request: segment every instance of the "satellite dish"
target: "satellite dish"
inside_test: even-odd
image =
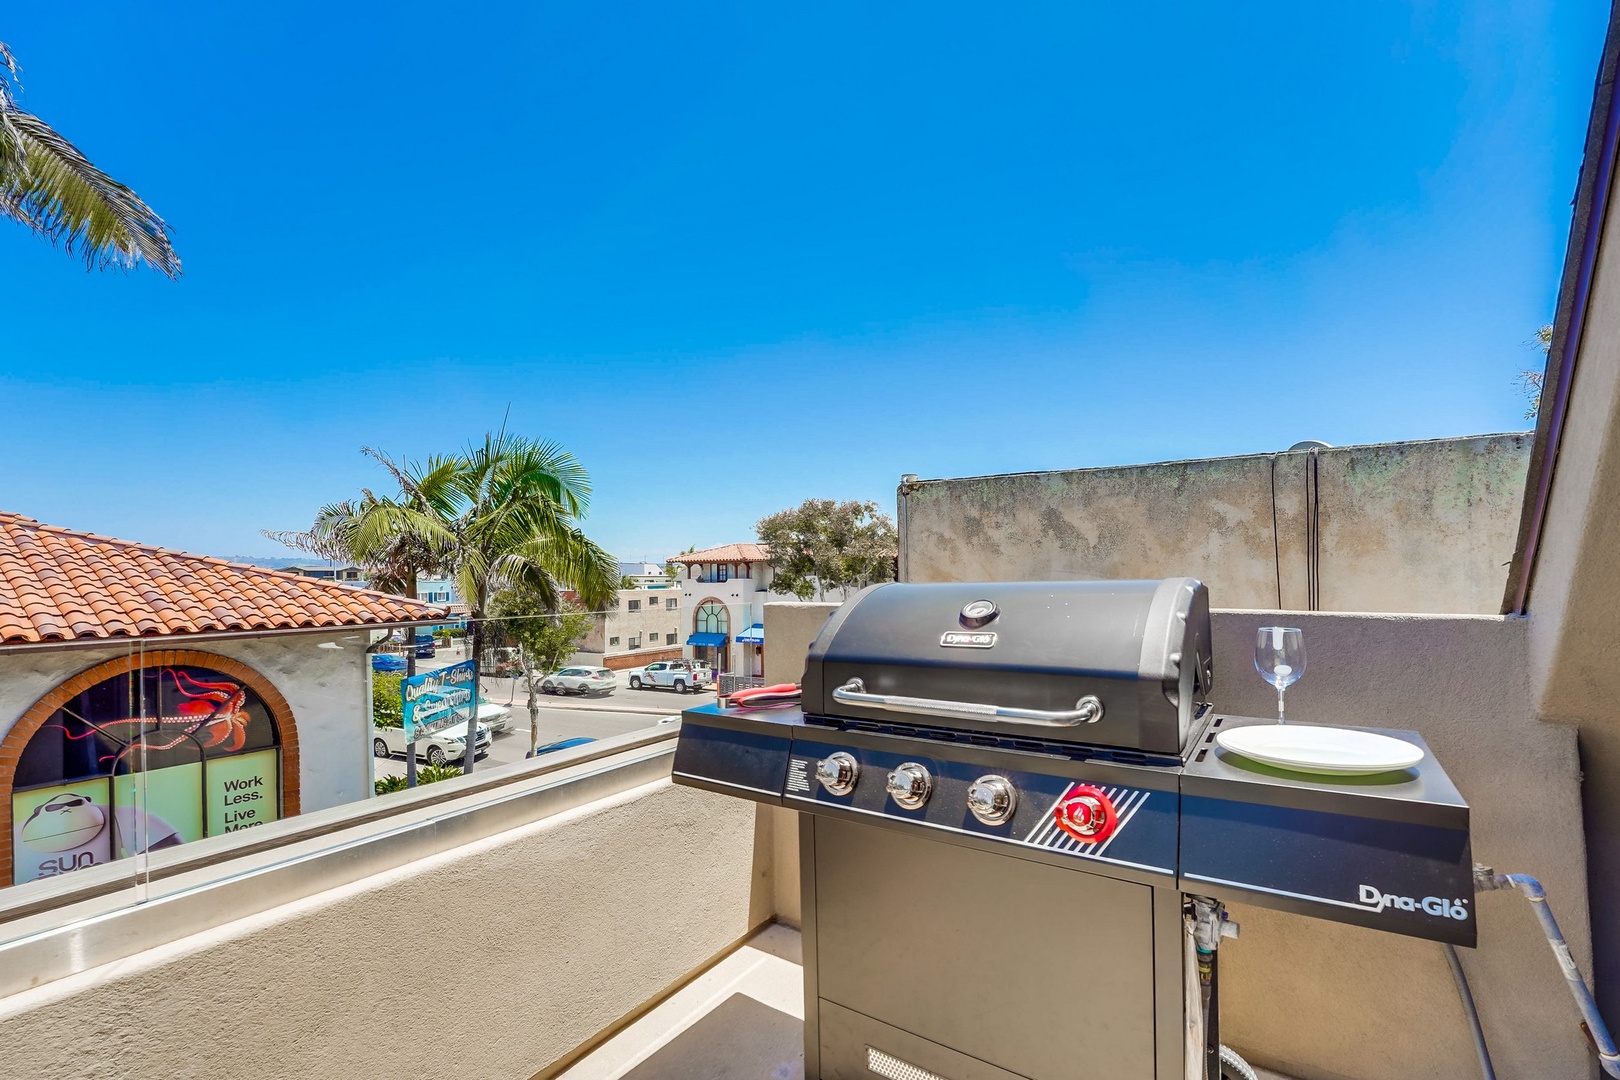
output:
[[[1330,444],[1323,441],[1308,439],[1296,443],[1288,448],[1288,452],[1312,450],[1325,449],[1332,448]]]

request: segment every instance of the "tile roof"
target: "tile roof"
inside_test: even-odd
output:
[[[27,517],[0,511],[0,645],[91,639],[392,624],[442,616],[446,608],[370,590],[49,526]]]
[[[736,543],[675,556],[669,561],[681,564],[712,563],[731,563],[738,562],[761,563],[768,561],[769,557],[768,547],[755,543]]]

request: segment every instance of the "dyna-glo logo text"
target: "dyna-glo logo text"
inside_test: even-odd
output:
[[[998,635],[994,632],[977,632],[947,631],[941,635],[940,646],[945,647],[990,648],[995,645]]]
[[[1453,899],[1431,896],[1420,899],[1384,893],[1372,885],[1362,884],[1359,888],[1358,903],[1380,913],[1390,908],[1412,912],[1420,911],[1438,917],[1445,917],[1464,922],[1469,916],[1466,899]]]

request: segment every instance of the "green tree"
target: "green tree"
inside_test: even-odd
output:
[[[96,167],[72,144],[40,118],[21,109],[16,100],[20,87],[18,66],[7,46],[0,42],[0,216],[15,220],[71,254],[78,250],[90,268],[131,267],[143,261],[172,279],[181,275],[180,261],[171,244],[166,223],[129,188]]]
[[[898,539],[892,520],[877,511],[877,503],[810,499],[796,507],[762,518],[756,525],[757,540],[769,550],[773,576],[772,590],[791,593],[802,599],[825,598],[827,590],[846,590],[893,579]]]
[[[577,648],[595,623],[593,617],[574,605],[566,605],[560,610],[550,610],[541,598],[517,589],[506,589],[497,595],[492,603],[492,619],[487,631],[492,638],[504,638],[518,649],[519,663],[527,688],[527,704],[530,720],[530,753],[537,747],[539,731],[537,687],[543,677],[561,667]]]
[[[403,720],[401,686],[404,676],[396,674],[374,672],[372,678],[372,724],[381,727],[403,727]]]
[[[364,560],[397,544],[415,545],[456,583],[457,592],[469,609],[472,657],[476,672],[484,651],[485,622],[493,595],[510,587],[533,596],[550,611],[559,610],[564,589],[572,590],[589,609],[605,608],[615,595],[620,575],[617,560],[585,536],[576,523],[587,512],[591,485],[583,465],[558,445],[519,437],[502,430],[454,457],[431,457],[419,465],[373,454],[401,488],[398,498],[370,500],[360,510],[352,532],[352,549]],[[473,754],[465,757],[464,772],[474,771]]]

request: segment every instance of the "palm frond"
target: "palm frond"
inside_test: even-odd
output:
[[[39,117],[0,103],[0,212],[17,220],[70,253],[78,251],[90,268],[132,267],[143,261],[172,279],[181,274],[181,262],[170,241],[168,226],[134,191],[96,167],[74,146]]]
[[[70,142],[39,117],[19,108],[15,97],[19,68],[7,45],[0,43],[0,216],[18,221],[70,253],[80,252],[89,268],[131,267],[143,261],[173,279],[181,274],[181,263],[170,241],[168,226],[134,191],[96,167]]]

